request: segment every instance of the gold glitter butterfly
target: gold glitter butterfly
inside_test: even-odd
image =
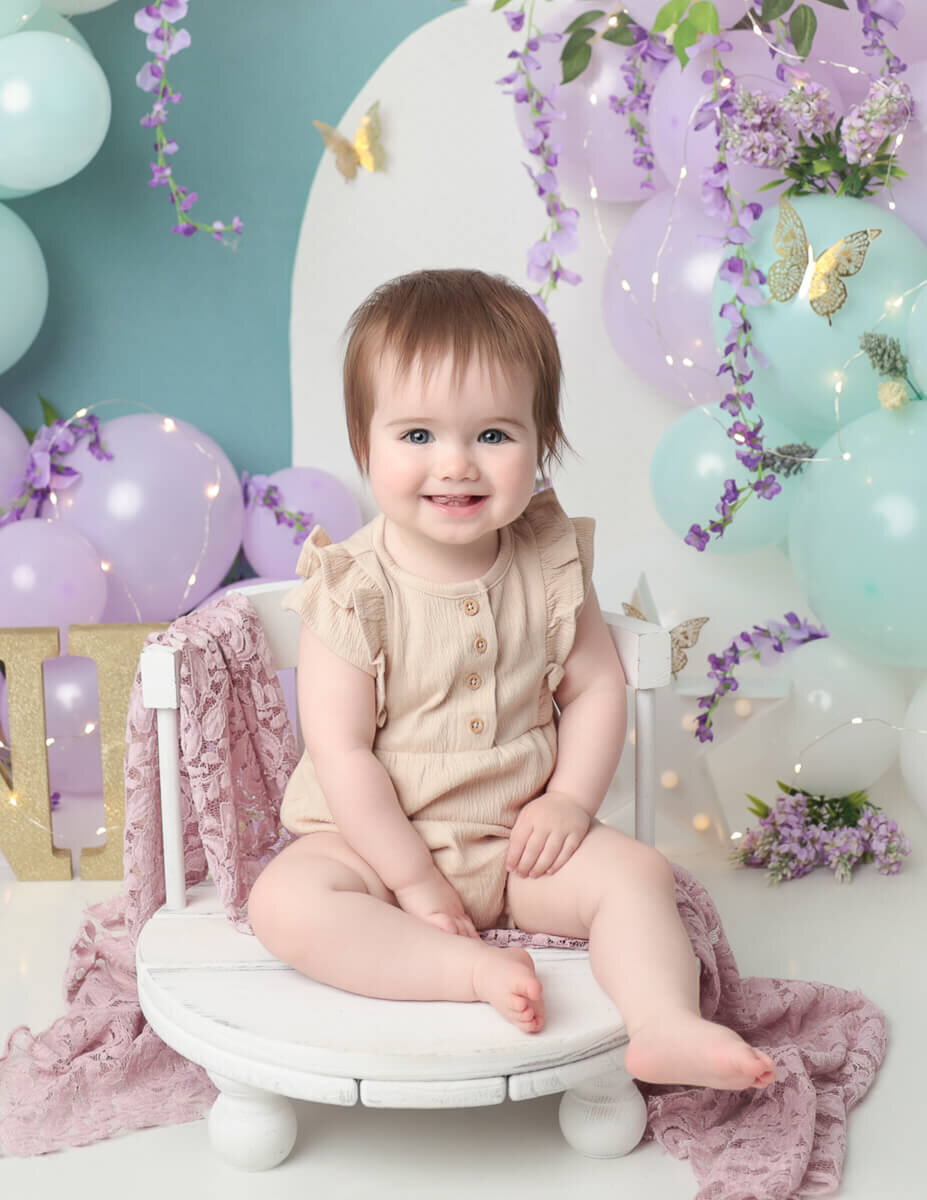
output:
[[[708,622],[709,617],[700,617],[683,621],[671,629],[671,670],[675,679],[689,662],[685,650],[695,647],[702,627]],[[649,620],[642,611],[632,604],[624,603],[622,605],[625,615],[644,621]]]
[[[812,309],[832,323],[832,315],[846,304],[848,294],[843,279],[860,272],[870,245],[882,233],[881,229],[873,228],[857,231],[842,238],[815,260],[802,222],[797,212],[784,195],[779,197],[779,215],[773,238],[774,248],[779,257],[768,270],[768,283],[773,299],[784,302],[792,299],[804,285],[808,270],[812,272],[807,294]]]
[[[381,143],[381,127],[379,115],[379,102],[375,102],[366,112],[352,142],[337,130],[324,122],[315,120],[313,124],[320,132],[326,147],[334,153],[336,167],[346,180],[354,179],[359,165],[369,172],[385,169],[385,152]]]

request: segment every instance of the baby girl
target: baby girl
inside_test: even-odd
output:
[[[306,751],[287,787],[281,821],[298,837],[265,868],[250,894],[249,915],[254,932],[272,953],[316,981],[377,998],[486,1002],[527,1034],[544,1027],[544,996],[529,953],[482,942],[477,931],[502,926],[589,939],[593,974],[626,1019],[626,1069],[641,1080],[736,1089],[769,1085],[774,1064],[732,1031],[699,1017],[699,967],[677,913],[672,868],[659,853],[595,820],[617,766],[625,723],[625,681],[592,584],[592,521],[566,518],[552,490],[537,485],[566,444],[559,413],[561,364],[551,325],[524,291],[502,278],[470,270],[429,270],[397,278],[375,291],[352,316],[343,372],[351,450],[368,479],[381,515],[339,545],[316,526],[299,555],[301,582],[284,601],[302,617],[297,694]]]

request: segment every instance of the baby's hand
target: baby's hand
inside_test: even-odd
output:
[[[467,914],[458,893],[435,866],[431,874],[424,879],[393,891],[400,908],[448,933],[475,938],[480,937]]]
[[[591,814],[570,797],[558,792],[547,792],[526,804],[521,810],[512,829],[506,861],[506,868],[519,875],[534,878],[557,871],[566,863],[584,839],[592,820]]]

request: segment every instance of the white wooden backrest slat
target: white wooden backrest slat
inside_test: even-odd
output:
[[[630,688],[635,692],[636,736],[635,771],[635,828],[638,836],[652,844],[654,817],[652,691],[670,682],[671,645],[669,632],[654,624],[604,610],[604,616]],[[177,652],[164,647],[150,646],[141,655],[142,694],[144,706],[159,710],[159,756],[168,909],[183,909],[185,900],[179,831],[179,764],[175,745],[162,746],[164,730],[176,730],[176,721],[161,721],[160,714],[178,709]],[[251,601],[259,615],[271,653],[274,670],[296,668],[300,621],[297,614],[281,608],[282,597],[297,581],[283,581],[238,589]],[[177,735],[174,731],[169,738],[175,742]]]

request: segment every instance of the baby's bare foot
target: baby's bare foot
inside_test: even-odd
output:
[[[751,1087],[764,1088],[775,1081],[775,1065],[768,1055],[751,1047],[734,1031],[691,1014],[670,1013],[655,1017],[632,1035],[626,1054],[626,1068],[631,1075],[645,1082],[710,1087],[727,1090],[739,1090]]]
[[[486,947],[487,953],[480,956],[473,970],[473,987],[478,999],[489,1003],[505,1018],[526,1032],[533,1033],[541,1031],[544,1023],[544,1010],[541,982],[537,979],[533,962],[529,954],[523,949]]]

